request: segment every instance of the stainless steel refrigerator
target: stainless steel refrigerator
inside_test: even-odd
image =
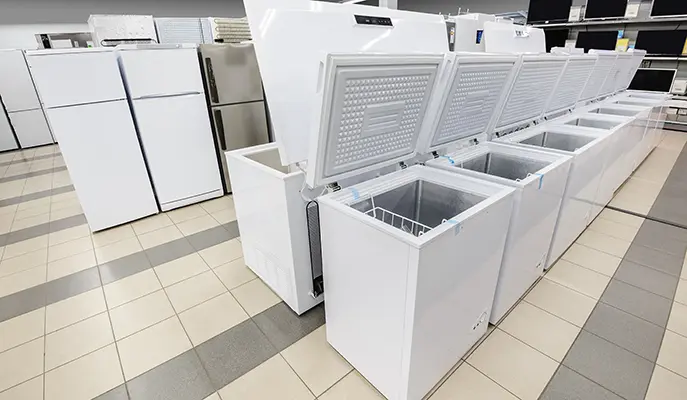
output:
[[[223,172],[223,178],[226,192],[231,193],[231,186],[225,158],[223,152],[268,143],[269,139],[267,115],[259,69],[252,42],[238,44],[206,44],[198,46],[204,73],[206,91],[210,106],[210,113]]]

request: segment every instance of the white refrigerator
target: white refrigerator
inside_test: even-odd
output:
[[[125,45],[117,47],[119,63],[136,123],[142,148],[148,165],[155,192],[162,212],[223,195],[219,163],[215,149],[215,141],[210,122],[197,50],[193,45]]]
[[[16,140],[11,126],[5,111],[0,108],[0,151],[4,151],[16,149],[18,148]]]
[[[110,49],[71,49],[59,50],[51,49],[27,52],[27,60],[30,66],[48,118],[58,141],[73,183],[91,230],[97,231],[138,219],[159,212],[139,142],[114,52]]]
[[[0,93],[10,121],[20,145],[23,148],[38,146],[54,143],[53,137],[40,102],[23,50],[0,50]]]

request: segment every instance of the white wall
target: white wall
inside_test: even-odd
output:
[[[38,33],[59,33],[82,32],[88,32],[89,28],[87,23],[72,23],[70,24],[34,24],[0,25],[0,49],[38,49],[38,44],[34,35]]]

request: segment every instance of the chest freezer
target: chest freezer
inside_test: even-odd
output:
[[[486,331],[490,315],[513,204],[514,189],[505,186],[420,165],[415,165],[352,185],[339,185],[343,179],[407,162],[416,157],[424,136],[429,133],[427,111],[443,61],[443,57],[415,55],[402,56],[360,55],[329,55],[323,69],[320,112],[314,125],[307,168],[307,185],[312,188],[325,186],[342,188],[318,198],[328,342],[388,399],[420,399],[448,372]]]
[[[670,98],[670,94],[664,94],[650,93],[638,91],[628,91],[608,100],[613,104],[625,105],[644,106],[652,107],[652,110],[649,122],[649,133],[646,139],[649,149],[647,154],[660,143],[664,136],[663,130],[667,114],[667,108],[665,102]]]
[[[554,232],[545,268],[548,269],[565,251],[584,230],[592,219],[592,206],[596,200],[605,164],[606,147],[608,135],[590,130],[581,130],[569,125],[553,126],[545,124],[518,132],[496,139],[495,141],[548,151],[573,157],[559,215]]]

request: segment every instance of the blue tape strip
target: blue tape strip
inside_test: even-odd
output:
[[[455,162],[451,157],[447,156],[442,156],[440,157],[445,158],[451,163],[449,164],[455,165]]]
[[[448,223],[454,224],[456,225],[454,229],[454,235],[456,235],[460,232],[461,228],[461,226],[459,222],[452,219],[445,221]]]
[[[538,189],[540,190],[542,188],[544,175],[543,174],[535,173],[534,175],[540,176],[539,177],[539,185]]]
[[[352,192],[354,199],[354,200],[358,200],[360,198],[359,193],[356,188],[351,187],[350,190]]]

